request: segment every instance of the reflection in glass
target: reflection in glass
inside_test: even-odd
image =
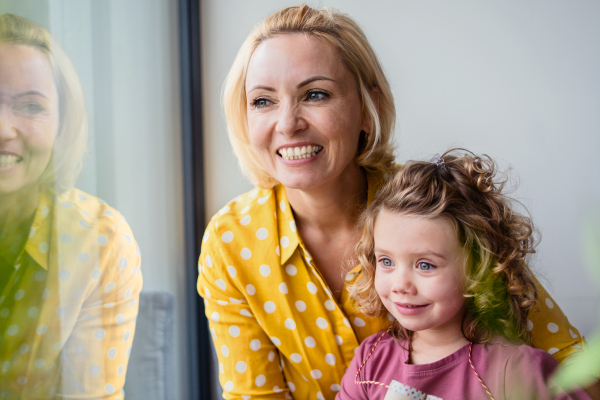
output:
[[[81,84],[70,61],[46,30],[21,17],[6,14],[0,16],[0,398],[16,399],[85,398],[121,399],[129,355],[131,349],[142,282],[139,249],[125,220],[117,211],[98,198],[74,188],[87,148],[88,128]]]

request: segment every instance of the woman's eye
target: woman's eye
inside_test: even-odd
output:
[[[258,98],[254,100],[253,99],[252,105],[253,107],[258,108],[263,108],[269,106],[271,103],[271,101],[267,99],[263,98]]]
[[[44,109],[40,104],[36,103],[27,103],[18,108],[20,109],[19,110],[31,115],[35,115],[39,114],[44,111]]]
[[[323,100],[329,96],[327,93],[320,91],[312,91],[307,94],[307,100],[312,101],[319,101]]]
[[[382,258],[381,260],[380,258],[380,262],[383,266],[387,267],[390,267],[394,265],[392,261],[388,258]]]
[[[436,267],[431,264],[426,262],[420,262],[417,264],[417,268],[422,271],[429,271],[435,268]]]

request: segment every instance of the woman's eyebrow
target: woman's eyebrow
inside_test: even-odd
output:
[[[297,88],[300,88],[311,83],[315,81],[322,80],[326,80],[331,81],[335,83],[337,83],[335,80],[324,76],[315,76],[310,78],[309,78],[301,82],[297,85]]]
[[[22,97],[30,95],[37,95],[41,96],[45,98],[49,98],[47,96],[40,92],[38,91],[32,90],[26,92],[20,93],[16,95],[12,96],[12,99],[16,99]]]

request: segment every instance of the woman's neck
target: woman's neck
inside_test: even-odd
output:
[[[367,189],[367,181],[365,173],[360,167],[356,166],[350,170],[344,173],[334,182],[326,182],[319,186],[307,190],[303,189],[297,189],[285,188],[288,200],[293,210],[297,225],[323,231],[337,230],[341,227],[347,227],[353,229],[360,213],[366,204],[368,196]]]

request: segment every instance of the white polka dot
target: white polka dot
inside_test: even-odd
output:
[[[122,376],[124,372],[124,367],[121,365],[120,364],[117,370],[118,376]]]
[[[325,318],[319,317],[316,321],[317,326],[322,329],[326,329],[328,326],[328,322],[324,319]]]
[[[294,265],[290,264],[286,266],[286,273],[291,276],[295,276],[297,273],[297,269]]]
[[[254,286],[250,284],[249,283],[246,287],[246,291],[248,295],[254,295],[256,292],[256,290]]]
[[[557,348],[552,348],[548,350],[548,353],[552,355],[558,352],[560,350]]]
[[[309,336],[305,338],[304,342],[306,346],[310,348],[314,348],[316,346],[316,342],[314,338],[310,336]]]
[[[47,276],[47,272],[43,271],[39,271],[35,273],[34,278],[35,281],[40,282],[46,280]]]
[[[19,353],[22,354],[26,354],[29,350],[29,346],[27,344],[23,343],[19,348]]]
[[[92,279],[97,280],[100,278],[102,271],[99,269],[97,269],[93,271],[92,275]]]
[[[241,257],[246,260],[250,259],[252,254],[249,248],[243,248],[241,251]]]
[[[282,212],[285,211],[285,207],[286,208],[284,200],[281,200],[280,203],[280,208]]]
[[[101,245],[106,245],[108,243],[108,239],[106,235],[100,234],[97,238],[97,243]]]
[[[39,245],[39,250],[42,254],[46,254],[49,250],[49,244],[45,242],[44,242]]]
[[[124,334],[123,339],[124,341],[128,341],[130,336],[130,332],[128,329]]]
[[[280,247],[278,246],[276,246],[275,251],[276,255],[279,256],[280,256]]]
[[[11,365],[10,361],[5,361],[2,365],[2,372],[7,372],[10,368],[10,363]]]
[[[558,325],[554,323],[549,323],[547,326],[548,330],[553,333],[556,333],[559,329]]]
[[[346,326],[350,328],[351,326],[347,318],[344,318],[343,321]]]
[[[274,344],[277,346],[281,346],[281,341],[276,337],[270,337],[270,339],[273,343]]]
[[[257,201],[259,204],[263,204],[268,200],[269,196],[269,195],[262,197],[258,199],[257,200]]]
[[[250,215],[246,215],[240,220],[240,224],[246,226],[244,225],[248,225],[251,220],[251,216]]]
[[[286,382],[288,387],[289,387],[290,391],[293,392],[295,391],[295,385],[291,382],[287,381],[289,382]]]
[[[224,281],[220,279],[219,279],[215,281],[215,284],[222,290],[226,290],[226,285]]]
[[[318,369],[314,369],[310,371],[310,373],[311,377],[315,379],[320,379],[322,376],[322,372]]]
[[[295,302],[295,305],[298,311],[303,312],[307,309],[305,302],[299,300]]]
[[[267,265],[261,265],[259,269],[260,274],[265,277],[270,275],[271,271],[270,267]]]
[[[126,290],[126,291],[124,295],[124,299],[126,300],[130,298],[132,294],[132,293],[131,289],[130,289]]]
[[[109,293],[111,291],[116,287],[116,283],[114,282],[109,282],[105,287],[105,293]]]
[[[22,386],[28,383],[28,378],[24,376],[19,376],[17,379],[17,383]]]
[[[265,385],[266,381],[266,379],[265,375],[258,375],[255,380],[255,384],[257,387],[261,387]]]
[[[63,233],[60,237],[60,241],[65,244],[66,244],[70,243],[72,239],[71,235],[67,233]]]
[[[64,306],[59,306],[55,311],[55,313],[59,318],[63,318],[66,314],[66,307]]]
[[[295,231],[297,230],[295,220],[291,220],[293,221],[290,221],[290,228],[293,232],[297,232]]]
[[[569,329],[569,332],[572,338],[574,339],[578,337],[578,335],[571,329]]]
[[[114,394],[115,390],[114,386],[110,383],[105,385],[105,392],[110,395]]]
[[[245,308],[241,310],[240,313],[242,316],[251,317],[252,317],[252,316],[251,312],[247,309],[246,310]]]
[[[86,228],[90,228],[90,223],[83,219],[80,219],[79,224],[81,227],[85,229]]]
[[[285,320],[284,324],[287,329],[292,330],[296,328],[296,324],[293,320],[288,318],[288,319]]]
[[[256,196],[258,192],[258,190],[256,189],[252,191],[248,194],[248,198],[249,197],[251,198]]]
[[[240,212],[240,214],[244,214],[249,210],[249,206],[247,206],[243,208]]]
[[[231,277],[235,277],[237,273],[237,270],[232,266],[228,266],[227,269]]]
[[[65,270],[61,270],[58,275],[59,280],[63,281],[67,281],[69,279],[70,275],[69,271]]]
[[[10,313],[10,309],[6,308],[5,308],[1,311],[0,312],[0,317],[5,318],[7,318],[8,317]],[[37,308],[36,309],[37,311]]]
[[[31,307],[28,311],[28,315],[31,319],[32,318],[36,317],[38,310],[38,308],[36,307]]]
[[[106,334],[105,330],[101,328],[98,328],[94,333],[94,337],[99,340],[101,340],[105,338]]]
[[[298,353],[292,353],[290,356],[290,358],[293,362],[298,363],[300,363],[302,360],[302,356]]]
[[[325,360],[327,364],[331,365],[335,365],[336,363],[336,358],[333,354],[329,353],[327,353],[325,357]]]
[[[211,314],[211,320],[216,323],[217,322],[219,321],[219,316],[218,311],[217,313],[216,311]]]
[[[100,371],[100,367],[99,366],[94,364],[89,367],[89,371],[91,375],[95,376],[99,375]]]
[[[226,301],[221,300],[217,300],[217,303],[222,306],[224,306],[228,304],[228,302]]]
[[[261,228],[257,230],[256,235],[258,239],[263,240],[267,238],[268,236],[268,230],[265,228]]]
[[[261,344],[260,340],[256,339],[255,339],[250,342],[250,349],[254,351],[256,351],[260,350],[261,346]]]
[[[78,256],[78,260],[80,263],[84,263],[88,261],[89,260],[89,256],[87,252],[81,252]],[[126,260],[124,257],[121,261],[120,266],[121,266],[123,259],[125,259],[125,266],[126,264]],[[120,268],[123,269],[124,267],[124,266]]]
[[[276,311],[276,307],[275,303],[271,301],[267,301],[264,305],[264,311],[270,314]]]
[[[527,322],[527,323],[526,327],[527,331],[531,331],[533,328],[533,323],[532,321],[528,319]]]
[[[311,294],[315,294],[317,291],[317,286],[312,282],[308,282],[307,284],[307,288],[308,290]]]
[[[222,355],[226,357],[229,355],[229,350],[227,346],[225,345],[224,344],[221,348]]]
[[[332,384],[330,387],[331,390],[334,391],[340,391],[341,389],[340,385],[338,384]]]
[[[230,212],[230,207],[228,206],[223,207],[220,211],[221,216],[222,215],[228,212],[229,210]]]
[[[238,337],[240,334],[240,330],[238,326],[234,325],[231,325],[229,329],[229,334],[233,337]]]
[[[335,309],[335,305],[334,301],[330,300],[326,300],[324,304],[325,304],[325,308],[330,311],[334,311]]]
[[[125,241],[129,244],[133,243],[132,242],[132,238],[129,234],[125,234],[124,237]]]
[[[13,298],[17,301],[21,300],[24,296],[25,295],[25,291],[22,289],[18,289]]]
[[[335,339],[337,344],[339,345],[337,346],[341,346],[343,344],[343,340],[341,336],[337,335],[335,335]]]
[[[284,282],[279,285],[279,289],[282,294],[288,294],[288,290],[287,286],[285,282]]]
[[[364,327],[366,325],[365,321],[358,317],[357,316],[354,320],[354,322],[355,326],[360,327]]]
[[[241,361],[240,361],[236,363],[236,371],[239,373],[243,373],[247,370],[247,366],[245,362]]]
[[[29,238],[33,238],[35,236],[36,232],[36,228],[32,226],[30,229],[29,236]]]
[[[122,314],[118,314],[116,317],[116,323],[119,325],[125,323],[126,319],[124,315]]]
[[[234,237],[233,232],[229,231],[226,232],[222,234],[221,239],[224,243],[228,243],[232,241]]]
[[[40,335],[42,335],[46,334],[48,329],[46,325],[44,324],[40,324],[36,329],[36,333]]]
[[[207,255],[205,260],[208,267],[212,267],[213,266],[213,262],[211,257],[209,256],[211,255]]]
[[[280,240],[280,244],[282,248],[287,248],[289,245],[289,238],[286,236],[282,236]]]
[[[320,391],[316,393],[318,394],[316,395],[318,400],[325,400],[325,399],[322,393]]]
[[[554,305],[551,299],[550,298],[546,298],[545,303],[546,301],[546,305],[551,309],[554,308]]]
[[[49,211],[48,207],[47,206],[43,206],[42,211],[42,216],[45,217],[48,215]]]

